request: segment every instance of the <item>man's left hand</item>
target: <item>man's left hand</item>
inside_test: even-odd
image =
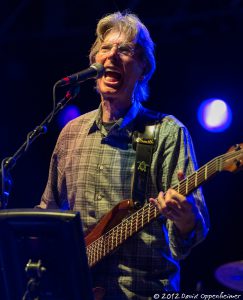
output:
[[[172,220],[182,235],[185,235],[194,229],[195,224],[198,211],[193,197],[189,196],[186,197],[179,193],[174,189],[170,188],[166,193],[162,192],[159,193],[157,198],[150,198],[150,202],[154,204],[158,209],[162,215],[171,220]],[[185,177],[180,170],[178,173],[178,179],[181,180]]]

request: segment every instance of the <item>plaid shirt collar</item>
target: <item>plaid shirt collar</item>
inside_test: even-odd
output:
[[[125,116],[119,119],[112,127],[109,133],[109,135],[113,134],[115,132],[119,132],[119,135],[123,134],[122,133],[122,132],[129,136],[133,129],[134,121],[138,114],[142,109],[142,104],[141,106],[140,102],[134,101]],[[101,103],[96,114],[89,124],[89,134],[98,130],[102,131],[100,132],[106,136],[108,135],[108,134],[104,127],[102,123],[102,112]]]

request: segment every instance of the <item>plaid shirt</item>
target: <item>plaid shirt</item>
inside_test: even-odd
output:
[[[86,231],[99,221],[101,217],[109,211],[119,202],[124,199],[131,199],[131,184],[134,170],[135,158],[135,152],[132,146],[132,135],[138,124],[137,120],[143,120],[150,112],[139,104],[135,102],[125,116],[121,119],[107,132],[101,121],[101,108],[83,115],[73,120],[66,125],[59,136],[51,161],[48,182],[39,207],[44,208],[58,208],[79,211],[81,215],[84,231]],[[192,195],[199,211],[199,217],[194,230],[186,237],[182,238],[171,221],[161,217],[130,238],[113,253],[95,266],[92,271],[94,286],[103,286],[106,290],[105,299],[150,299],[156,291],[179,291],[179,260],[187,256],[191,248],[205,238],[208,228],[208,215],[201,190],[197,189]],[[156,197],[161,189],[165,191],[178,182],[177,174],[178,170],[182,170],[188,175],[196,169],[196,161],[190,136],[185,126],[172,116],[165,116],[158,125],[158,144],[152,160],[151,172],[148,184],[148,197]]]

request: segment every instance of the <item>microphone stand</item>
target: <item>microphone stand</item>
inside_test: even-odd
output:
[[[15,166],[18,159],[27,151],[29,147],[34,141],[38,137],[42,134],[47,133],[48,125],[52,122],[53,118],[60,110],[64,108],[69,101],[75,98],[78,94],[80,89],[79,86],[74,86],[69,90],[67,92],[64,98],[62,98],[56,105],[56,92],[57,82],[53,88],[53,109],[51,113],[45,118],[43,122],[34,129],[27,134],[27,139],[13,155],[14,156],[4,158],[1,163],[1,165],[2,189],[0,197],[0,210],[6,208],[8,203],[9,198],[12,185],[12,179],[10,174],[10,170]]]

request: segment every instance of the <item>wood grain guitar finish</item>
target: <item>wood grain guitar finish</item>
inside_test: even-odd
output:
[[[142,229],[158,217],[159,213],[158,209],[151,203],[146,203],[142,208],[135,210],[132,200],[123,200],[114,207],[111,211],[106,214],[89,234],[85,238],[88,261],[90,267],[93,266],[123,243],[130,237]],[[242,168],[243,164],[243,144],[238,144],[229,148],[228,152],[213,159],[174,186],[172,188],[181,194],[186,196],[192,192],[219,172],[224,171],[234,172]]]

